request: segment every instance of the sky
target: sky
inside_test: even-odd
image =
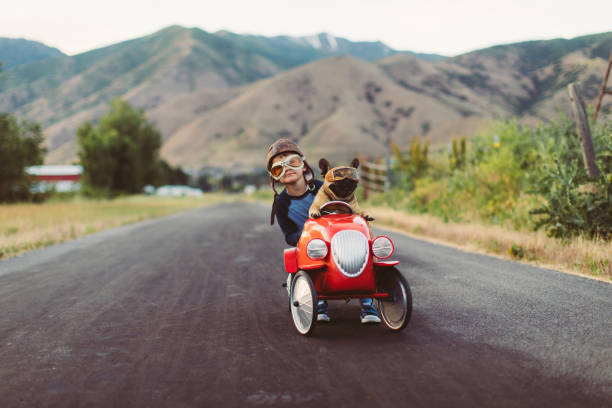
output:
[[[146,35],[173,24],[199,28],[211,32],[226,30],[242,34],[302,36],[325,32],[354,41],[381,41],[395,49],[439,54],[451,56],[494,45],[521,41],[573,37],[612,30],[612,0],[504,0],[465,0],[461,1],[441,0],[221,0],[214,1],[204,0],[18,0],[0,0],[0,37],[25,38],[42,42],[71,55],[118,42]]]

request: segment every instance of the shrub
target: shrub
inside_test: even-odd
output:
[[[414,182],[419,178],[423,176],[427,170],[429,165],[428,157],[429,145],[429,141],[421,142],[421,138],[412,138],[407,151],[403,153],[399,146],[392,141],[391,143],[395,162],[394,169],[395,179],[395,183],[410,190],[414,187]]]
[[[482,220],[498,224],[509,222],[516,228],[526,228],[530,222],[528,212],[535,199],[527,193],[531,182],[537,173],[536,165],[538,158],[534,136],[530,129],[514,120],[494,124],[491,128],[472,137],[469,148],[463,147],[461,141],[455,144],[454,154],[450,156],[446,172],[430,173],[416,182],[411,195],[410,208],[419,212],[428,212],[440,217],[457,221],[466,220]]]
[[[458,143],[455,138],[452,139],[451,146],[452,146],[451,153],[449,157],[449,162],[450,170],[461,169],[465,167],[466,159],[466,139],[463,135]]]
[[[409,149],[409,153],[401,153],[395,145],[394,187],[383,195],[372,195],[372,203],[384,203],[394,208],[419,213],[429,213],[445,220],[462,221],[475,221],[506,225],[518,230],[545,228],[550,236],[566,238],[581,234],[591,237],[612,238],[612,121],[593,127],[593,142],[602,176],[594,180],[589,179],[583,163],[580,141],[573,122],[562,116],[557,122],[542,124],[533,129],[514,120],[493,123],[489,128],[471,137],[466,147],[456,141],[450,153],[442,152],[427,159],[425,167],[414,166],[416,149]]]
[[[544,141],[541,145],[542,153],[547,159],[542,162],[543,175],[534,183],[534,190],[546,200],[543,204],[530,213],[540,216],[535,228],[545,228],[549,235],[558,238],[569,238],[583,233],[592,238],[598,236],[607,240],[612,239],[612,123],[608,122],[593,128],[593,141],[597,157],[596,161],[602,174],[599,178],[590,179],[583,163],[580,141],[574,124],[563,116],[558,123],[540,129]]]

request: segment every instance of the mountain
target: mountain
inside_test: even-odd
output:
[[[184,116],[182,126],[172,129],[162,148],[162,155],[172,163],[194,168],[205,164],[221,167],[238,162],[246,167],[260,165],[266,147],[279,137],[289,137],[299,142],[308,157],[318,158],[324,156],[331,160],[344,160],[358,153],[383,154],[389,150],[391,139],[403,145],[408,143],[410,137],[422,133],[423,126],[437,127],[443,124],[456,123],[458,132],[464,126],[461,114],[430,97],[399,86],[376,64],[351,57],[332,57],[302,66],[244,87],[239,94],[216,106],[201,112],[191,114],[191,120]],[[156,123],[165,123],[176,111],[164,105],[149,113]],[[176,107],[189,106],[187,95],[171,103]]]
[[[502,45],[462,55],[453,59],[457,64],[471,69],[476,76],[480,75],[484,80],[480,85],[484,88],[488,88],[498,101],[507,105],[514,114],[521,115],[527,114],[539,117],[550,117],[556,113],[558,106],[569,107],[567,95],[567,85],[572,82],[580,82],[584,89],[584,97],[590,101],[598,95],[599,89],[612,48],[612,32],[608,32],[569,39],[558,39],[543,41],[531,41],[514,44]],[[507,92],[510,86],[514,86],[513,91]]]
[[[333,54],[353,51],[360,56],[374,55],[372,49],[391,50],[380,43],[371,47],[365,42],[352,47],[349,41],[337,38],[343,50],[329,50],[313,47],[288,37],[268,37],[232,34],[228,32],[209,33],[199,29],[172,26],[150,35],[73,56],[65,56],[17,67],[6,71],[5,79],[0,84],[0,111],[12,111],[41,122],[46,129],[47,145],[51,154],[49,160],[66,160],[70,153],[53,153],[64,151],[73,143],[76,129],[83,120],[98,118],[107,108],[109,100],[120,96],[145,109],[151,109],[183,92],[226,89],[269,77],[283,71]]]
[[[435,97],[445,104],[454,106],[466,115],[477,114],[498,117],[513,115],[544,119],[555,117],[558,106],[565,110],[569,107],[566,86],[576,81],[582,84],[585,98],[589,103],[597,96],[606,65],[612,49],[612,32],[569,39],[557,39],[545,41],[533,41],[496,46],[468,53],[431,64],[406,56],[395,56],[379,62],[388,74],[404,87]]]
[[[343,38],[333,36],[327,33],[320,33],[316,35],[301,37],[277,37],[275,38],[297,42],[305,46],[309,46],[315,49],[331,54],[348,55],[370,61],[376,60],[397,54],[410,54],[427,61],[438,61],[447,57],[436,54],[416,53],[409,51],[398,51],[391,48],[379,41],[375,42],[353,42]]]
[[[0,84],[0,111],[13,111],[43,124],[49,153],[46,160],[50,163],[68,163],[76,157],[76,128],[85,120],[97,120],[107,109],[110,98],[121,97],[146,110],[148,116],[162,131],[164,138],[162,153],[170,162],[196,169],[205,165],[232,166],[237,162],[246,168],[261,165],[261,149],[280,136],[292,137],[300,142],[310,157],[326,156],[332,160],[347,160],[356,153],[382,154],[388,151],[391,139],[405,146],[411,136],[426,136],[435,143],[442,143],[454,136],[472,133],[489,118],[501,118],[516,115],[527,121],[554,118],[557,105],[567,107],[566,84],[572,81],[581,81],[588,103],[596,96],[612,45],[612,32],[566,40],[535,41],[497,46],[450,58],[420,57],[414,54],[392,50],[381,43],[356,43],[323,33],[312,37],[268,37],[236,34],[224,31],[211,33],[195,28],[172,26],[150,35],[73,56],[63,56],[7,69]],[[609,111],[612,104],[604,99],[604,111]]]
[[[258,165],[262,149],[280,136],[290,137],[300,142],[309,157],[325,156],[332,160],[347,160],[357,152],[379,155],[388,152],[391,139],[404,147],[412,136],[426,136],[434,143],[445,142],[454,136],[473,133],[490,118],[521,117],[524,121],[545,120],[556,117],[558,106],[569,112],[567,84],[576,80],[581,83],[588,103],[596,97],[612,46],[612,32],[567,40],[537,41],[504,45],[432,62],[406,54],[396,54],[373,63],[347,57],[326,59],[308,64],[251,85],[225,102],[182,121],[183,125],[170,130],[162,150],[163,155],[173,163],[196,167],[204,163],[217,166],[235,162],[234,158],[238,153],[243,164]],[[163,113],[173,111],[162,106],[150,115],[159,123],[168,123]],[[604,110],[610,112],[612,101],[607,101]],[[175,102],[180,107],[188,104]]]
[[[24,39],[0,38],[0,62],[4,70],[34,62],[41,61],[46,59],[66,55],[55,48],[47,46],[39,42]]]

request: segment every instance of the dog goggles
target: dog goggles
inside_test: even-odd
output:
[[[350,167],[339,167],[331,170],[331,177],[325,177],[329,181],[339,181],[347,178],[351,179],[355,181],[359,181],[359,177],[357,173],[357,169]]]
[[[296,170],[301,170],[304,166],[304,159],[298,154],[288,156],[285,160],[275,163],[271,168],[269,172],[273,179],[280,180],[284,176],[286,168],[289,167]]]

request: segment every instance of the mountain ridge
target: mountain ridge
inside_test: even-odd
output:
[[[30,63],[56,57],[66,55],[56,48],[48,46],[40,42],[29,40],[22,38],[14,38],[0,37],[0,61],[1,65],[4,70],[13,68]]]
[[[313,146],[306,154],[327,156],[336,160],[345,160],[355,153],[358,145],[374,155],[388,152],[391,138],[404,146],[412,136],[429,137],[433,142],[442,143],[454,136],[472,133],[489,118],[520,117],[526,121],[546,120],[555,116],[557,107],[568,108],[565,86],[574,80],[582,83],[588,101],[596,96],[607,60],[603,56],[612,49],[612,32],[574,38],[505,44],[446,58],[429,60],[412,53],[395,51],[380,42],[356,43],[323,33],[308,37],[268,37],[221,32],[210,33],[200,29],[170,26],[151,34],[73,56],[62,56],[6,70],[0,86],[0,111],[10,111],[41,122],[45,129],[48,163],[66,163],[74,159],[76,153],[75,130],[84,120],[96,120],[106,111],[111,98],[120,97],[143,109],[162,131],[164,140],[161,154],[172,163],[196,169],[203,166],[228,164],[237,152],[249,166],[259,166],[257,146],[267,146],[275,137],[288,136]],[[606,102],[603,111],[609,111],[611,104]]]

